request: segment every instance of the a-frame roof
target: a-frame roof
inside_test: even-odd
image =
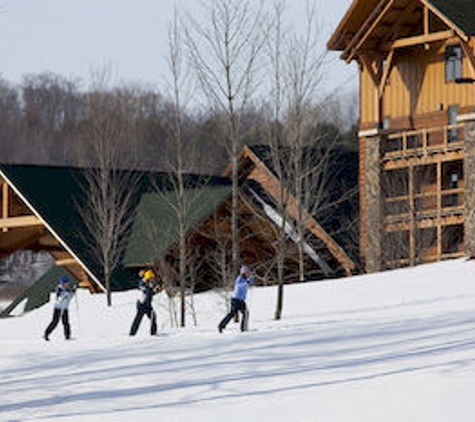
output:
[[[98,275],[97,265],[92,264],[87,257],[85,244],[82,235],[85,231],[83,223],[75,204],[81,191],[78,185],[79,170],[65,167],[4,164],[0,164],[0,176],[16,194],[16,196],[31,213],[39,219],[49,234],[58,243],[54,245],[50,240],[47,246],[39,244],[25,244],[24,247],[33,247],[37,249],[61,249],[67,252],[67,256],[71,257],[71,265],[78,266],[86,273],[92,288],[96,290],[105,290]]]
[[[394,36],[390,28],[396,28],[398,39],[411,35],[423,20],[424,9],[429,10],[446,29],[452,30],[460,36],[464,37],[475,34],[475,8],[472,0],[354,0],[347,12],[337,27],[327,44],[328,49],[343,51],[342,58],[346,59],[354,57],[350,53],[351,49],[364,41],[381,46],[392,41]]]
[[[272,200],[278,203],[280,196],[281,184],[273,168],[273,165],[268,146],[245,146],[238,157],[240,178],[257,182]],[[307,211],[303,209],[303,218],[306,229],[322,242],[333,257],[339,264],[346,274],[350,275],[356,265],[341,247]],[[290,192],[288,208],[289,215],[293,218],[297,217],[298,200]],[[227,176],[231,172],[229,165],[224,171],[223,176]]]
[[[103,290],[101,268],[90,252],[90,240],[84,238],[88,233],[78,209],[84,197],[83,169],[67,167],[0,164],[0,178],[6,182],[35,220],[34,224],[43,224],[42,233],[46,232],[50,239],[48,245],[55,248],[60,247],[67,252],[72,259],[63,259],[58,261],[75,261],[69,265],[57,263],[81,282],[74,270],[79,265],[84,272],[88,274],[89,281],[94,283],[97,290]],[[112,289],[123,289],[131,284],[129,268],[154,264],[158,258],[177,246],[178,234],[176,211],[176,195],[166,173],[135,172],[140,174],[140,181],[134,191],[134,224],[120,269],[112,279]],[[191,218],[187,219],[187,230],[192,233],[196,228],[202,240],[211,234],[206,232],[216,213],[228,213],[229,201],[231,190],[229,178],[204,175],[185,175],[186,186],[185,195],[193,205]],[[324,243],[337,263],[338,261],[348,275],[355,265],[339,246],[319,225],[311,216],[306,215],[306,227]],[[249,159],[272,180],[268,183],[263,183],[263,189],[269,197],[275,196],[276,183],[278,182],[263,157],[259,158],[258,149],[252,150],[245,146],[240,156],[240,165],[245,167],[245,162]],[[260,209],[246,190],[250,186],[247,180],[245,186],[241,193],[243,199],[242,210],[246,216],[246,223],[251,231],[257,228],[260,219],[251,217]],[[266,249],[262,256],[269,252],[266,248],[264,233],[273,232],[264,228],[258,244],[250,246],[247,251],[259,261],[258,251]],[[5,240],[12,231],[4,225],[0,237],[0,253]],[[44,244],[40,244],[38,235],[37,244],[22,244],[40,250]],[[269,227],[276,223],[267,218]],[[224,231],[230,229],[224,226],[219,230]],[[2,224],[6,224],[5,219],[1,219]],[[248,171],[241,166],[241,171]]]
[[[72,258],[70,266],[64,265],[69,272],[78,275],[71,269],[79,264],[97,290],[105,290],[102,282],[102,271],[97,259],[91,253],[90,245],[94,240],[89,236],[78,208],[84,199],[84,189],[83,170],[79,168],[47,166],[0,164],[0,177],[4,179],[30,211],[46,227],[48,232],[55,238],[61,248],[67,251]],[[159,223],[171,228],[172,218],[164,219],[164,215],[169,215],[172,211],[166,207],[171,204],[168,192],[172,187],[169,182],[169,175],[165,173],[147,172],[137,172],[138,176],[133,200],[134,208],[130,211],[135,213],[138,205],[141,210],[154,195],[162,199],[160,207],[163,213],[158,217]],[[209,192],[200,203],[204,206],[196,209],[206,212],[207,206],[214,206],[212,192],[228,191],[229,180],[221,177],[188,174],[183,176],[189,192],[197,187],[205,185]],[[112,278],[112,289],[123,289],[131,281],[127,279],[127,273],[119,269]],[[126,256],[130,263],[134,261],[141,243],[133,238],[126,252]],[[151,194],[158,189],[164,194]],[[37,249],[41,249],[42,245],[30,245]],[[0,232],[0,239],[4,234]]]

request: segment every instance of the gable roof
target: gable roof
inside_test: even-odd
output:
[[[50,166],[0,164],[0,174],[8,183],[33,214],[37,216],[55,238],[80,264],[100,290],[105,290],[100,280],[97,265],[89,261],[83,235],[86,231],[81,217],[75,204],[80,198],[82,193],[79,183],[80,170],[73,168]]]
[[[345,51],[351,43],[355,43],[370,27],[374,30],[373,23],[379,19],[385,19],[390,23],[395,22],[398,17],[409,10],[406,17],[413,24],[417,21],[422,22],[422,16],[421,7],[426,6],[436,14],[443,21],[458,34],[475,35],[475,8],[472,0],[354,0],[350,7],[336,28],[327,44],[329,50]],[[376,44],[391,40],[391,33],[383,24],[375,38]],[[403,26],[398,26],[398,37],[405,37],[404,31],[410,31],[410,24],[405,30]],[[413,8],[418,5],[417,14]]]
[[[102,277],[102,269],[97,259],[91,252],[90,246],[94,241],[93,237],[89,235],[79,211],[78,206],[84,201],[84,170],[79,168],[50,166],[0,164],[0,175],[7,180],[9,184],[26,204],[31,211],[44,223],[47,228],[61,244],[81,265],[101,290],[105,290],[101,283]],[[137,206],[144,211],[148,201],[153,197],[150,193],[157,189],[167,192],[173,187],[168,174],[157,172],[134,171],[138,176],[138,182],[133,199],[134,206],[131,212],[136,212]],[[198,186],[224,186],[225,192],[230,180],[220,177],[185,174],[184,179],[189,192]],[[119,268],[114,274],[111,281],[111,288],[116,291],[130,286],[129,276],[123,268]],[[137,249],[142,246],[134,239],[128,251],[127,259],[131,262],[136,261]],[[162,202],[161,207],[167,218],[160,220],[166,222],[168,228],[171,224],[170,211]],[[211,195],[214,190],[210,187],[207,194]],[[168,195],[169,204],[173,195]],[[215,203],[210,199],[211,206]],[[168,198],[165,192],[163,198]],[[144,195],[144,201],[140,200]],[[161,245],[165,248],[166,244]]]
[[[137,214],[132,231],[131,239],[126,251],[123,262],[124,266],[142,266],[153,265],[157,258],[165,253],[176,244],[179,238],[179,231],[176,210],[178,196],[172,192],[164,192],[162,193],[149,193],[142,196],[137,209]],[[230,181],[222,180],[220,184],[204,186],[198,189],[185,189],[185,200],[192,205],[186,223],[186,232],[196,226],[217,208],[230,194],[231,190]]]
[[[241,178],[247,178],[248,181],[254,181],[261,185],[267,196],[275,202],[278,202],[282,186],[275,173],[270,153],[270,148],[266,146],[253,145],[255,146],[245,146],[242,150],[238,158],[241,168],[239,172]],[[338,244],[310,214],[304,208],[302,218],[305,228],[323,243],[333,257],[345,271],[348,276],[356,266],[354,262]],[[298,199],[290,192],[287,210],[291,218],[297,219],[299,197]],[[228,175],[230,171],[229,165],[223,173],[224,176]],[[312,148],[309,148],[304,154],[310,153]]]
[[[81,265],[88,274],[100,285],[102,269],[97,260],[90,252],[88,233],[77,206],[84,200],[83,169],[68,167],[0,164],[0,175],[14,189],[17,194],[60,243]],[[163,256],[178,244],[178,232],[176,212],[177,195],[173,190],[174,186],[169,174],[133,171],[140,176],[138,185],[134,192],[134,224],[130,233],[121,266],[113,275],[111,282],[111,289],[118,290],[131,287],[137,281],[131,278],[130,268],[141,267],[155,263],[158,257]],[[208,226],[217,211],[226,213],[231,191],[231,180],[224,174],[222,178],[217,176],[185,174],[185,198],[193,205],[185,228],[190,232],[196,228],[199,236],[209,239]],[[339,262],[348,275],[355,265],[337,244],[319,225],[311,216],[306,215],[306,227],[325,244],[335,260]],[[271,163],[264,164],[248,147],[244,147],[239,157],[249,159],[274,178],[271,185],[264,184],[264,189],[271,199],[277,182],[269,169]],[[250,201],[243,200],[245,224],[252,230],[261,220],[254,218],[257,204],[252,204],[252,195],[247,195]],[[255,244],[249,247],[247,253],[258,258],[259,250],[269,253],[269,246],[264,238],[265,229]],[[29,294],[45,299],[45,290],[50,289],[52,284],[50,280],[33,285]],[[248,182],[240,194],[245,196]],[[275,224],[271,218],[266,224]],[[59,270],[66,271],[69,267],[64,267]],[[226,230],[224,226],[217,230]]]

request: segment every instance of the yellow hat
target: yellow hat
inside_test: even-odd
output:
[[[143,276],[145,280],[148,280],[155,277],[155,275],[153,271],[151,270],[147,270],[144,274],[144,276]]]

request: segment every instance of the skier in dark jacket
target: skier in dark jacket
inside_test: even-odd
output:
[[[70,302],[75,293],[76,289],[70,282],[67,277],[63,276],[60,280],[60,282],[56,290],[56,298],[52,320],[46,329],[44,335],[44,339],[48,341],[51,333],[56,327],[61,319],[63,325],[65,338],[69,340],[71,336],[71,330],[69,320],[69,314],[68,310]]]
[[[231,301],[231,307],[230,311],[219,324],[218,327],[219,332],[223,331],[229,322],[238,312],[242,312],[241,327],[241,331],[243,332],[248,330],[249,313],[245,302],[249,286],[251,286],[254,282],[254,278],[251,274],[249,266],[243,265],[240,270],[240,275],[236,278],[234,290]]]
[[[156,277],[152,270],[147,270],[143,275],[143,277],[138,286],[139,292],[139,296],[137,300],[137,312],[130,330],[130,336],[134,336],[137,332],[144,315],[147,315],[151,322],[150,335],[156,335],[157,329],[156,314],[152,306],[153,295],[162,289],[162,285],[156,282]]]

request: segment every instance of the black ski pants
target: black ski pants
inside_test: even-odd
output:
[[[233,317],[237,315],[239,311],[242,313],[241,326],[241,331],[243,332],[248,330],[248,325],[249,313],[245,301],[235,298],[231,298],[231,307],[230,311],[223,319],[220,323],[218,327],[220,332],[224,329]]]
[[[71,332],[69,320],[69,314],[67,309],[63,310],[55,308],[53,314],[52,320],[46,329],[45,333],[45,337],[47,340],[49,336],[56,327],[61,319],[63,325],[65,338],[70,339]]]
[[[149,307],[141,305],[137,305],[137,312],[134,320],[131,327],[130,332],[130,336],[134,336],[137,332],[144,315],[147,315],[151,322],[150,335],[156,335],[157,331],[157,325],[156,316],[155,312],[151,306]]]

